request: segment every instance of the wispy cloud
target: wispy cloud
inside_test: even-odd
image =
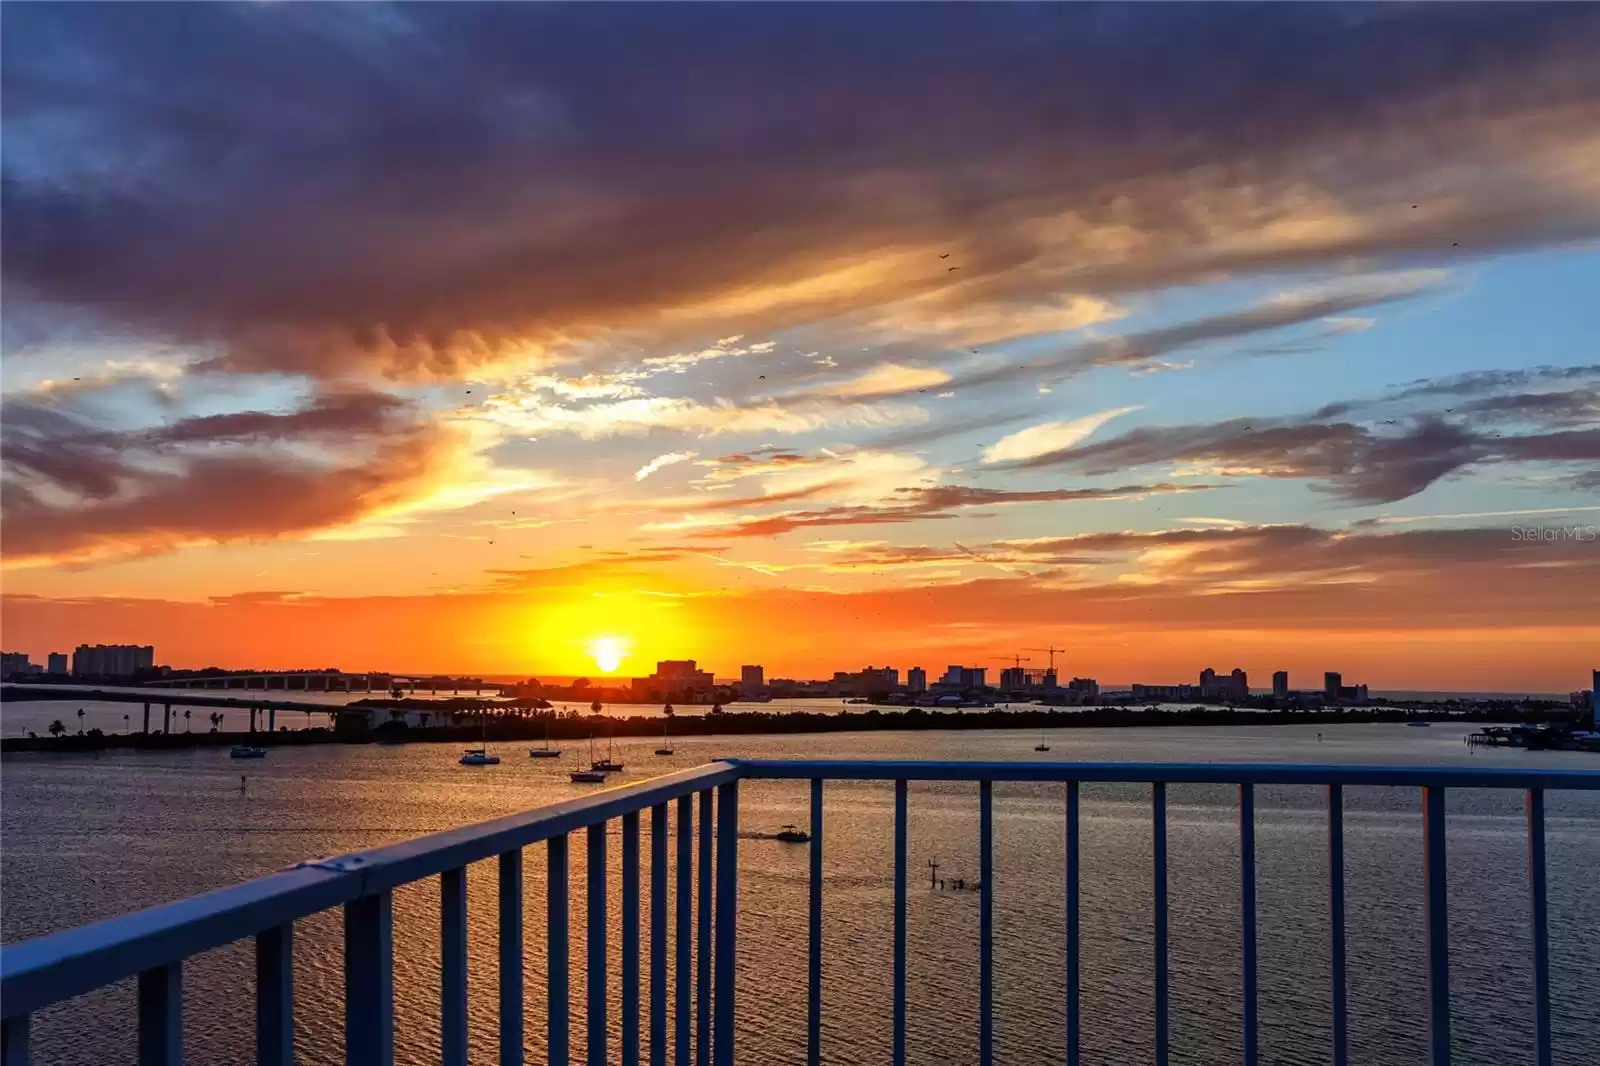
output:
[[[698,453],[692,452],[670,452],[655,457],[638,469],[635,474],[635,481],[643,481],[651,475],[667,466],[688,461],[696,458]]]
[[[902,489],[883,504],[840,506],[811,511],[794,511],[762,516],[730,516],[718,520],[699,515],[679,522],[652,524],[649,528],[668,530],[692,530],[696,536],[742,538],[776,536],[796,529],[889,524],[949,518],[968,508],[1051,502],[1090,502],[1141,498],[1153,495],[1202,491],[1218,487],[1210,484],[1185,485],[1160,483],[1102,488],[1029,490],[991,489],[957,485]]]
[[[1136,405],[1105,410],[1067,421],[1053,421],[1030,427],[1007,436],[984,449],[983,462],[988,464],[1029,459],[1073,446],[1086,439],[1107,422],[1124,414],[1140,409]]]
[[[756,433],[802,434],[826,427],[888,427],[924,422],[927,413],[912,405],[816,402],[788,405],[772,402],[739,403],[721,398],[706,402],[680,397],[647,397],[576,407],[545,403],[533,397],[504,394],[492,397],[472,416],[522,435],[564,433],[587,439],[644,434],[658,429],[709,435]]]

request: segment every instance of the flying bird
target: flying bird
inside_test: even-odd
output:
[[[952,272],[956,271],[961,268],[953,266],[947,268],[947,272]]]
[[[949,253],[944,253],[939,255],[940,260],[949,258]]]

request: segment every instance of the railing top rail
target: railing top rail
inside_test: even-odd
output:
[[[268,928],[395,887],[737,779],[741,772],[727,762],[715,762],[657,778],[612,788],[483,823],[419,837],[365,851],[307,863],[250,881],[0,948],[0,1012],[9,1019],[151,969],[255,935]]]
[[[1354,785],[1422,787],[1600,790],[1600,771],[1501,768],[1389,766],[1317,764],[1068,762],[874,760],[730,759],[746,778],[863,780],[1046,782],[1078,782]]]

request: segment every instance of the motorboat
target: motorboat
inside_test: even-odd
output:
[[[605,772],[597,769],[583,770],[570,771],[569,777],[572,783],[604,783],[608,777]]]
[[[245,744],[241,744],[231,747],[230,757],[234,759],[258,759],[265,758],[267,753],[266,748]]]
[[[792,824],[785,824],[772,838],[778,841],[793,843],[805,843],[811,839],[809,833]]]

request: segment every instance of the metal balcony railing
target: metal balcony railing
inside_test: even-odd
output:
[[[440,882],[442,1062],[465,1066],[468,1044],[466,869],[470,863],[494,859],[499,872],[499,1062],[521,1066],[525,1054],[523,849],[544,843],[548,860],[546,1045],[551,1066],[570,1062],[568,839],[582,830],[587,868],[586,1049],[589,1066],[607,1064],[607,829],[621,822],[621,1063],[638,1066],[641,1050],[641,994],[648,996],[650,1066],[734,1066],[735,944],[738,897],[739,783],[746,779],[790,779],[810,781],[807,1062],[821,1059],[823,782],[833,780],[894,782],[892,1062],[906,1063],[908,782],[976,782],[979,802],[979,1058],[987,1066],[994,1057],[994,911],[993,782],[1060,783],[1063,787],[1067,1062],[1079,1063],[1079,784],[1146,782],[1151,786],[1155,1062],[1165,1066],[1169,1056],[1167,790],[1169,784],[1229,784],[1239,788],[1243,1062],[1257,1062],[1255,787],[1262,784],[1326,787],[1333,1062],[1348,1063],[1345,956],[1343,790],[1347,785],[1420,788],[1422,803],[1429,1061],[1434,1066],[1450,1062],[1450,981],[1445,863],[1445,789],[1525,790],[1535,1048],[1538,1066],[1552,1063],[1543,798],[1547,790],[1600,790],[1600,773],[1478,769],[1287,765],[731,760],[593,794],[514,816],[292,868],[257,880],[0,949],[1,1066],[30,1063],[29,1017],[41,1009],[136,975],[140,1066],[182,1063],[184,960],[238,941],[254,938],[256,1059],[263,1066],[290,1066],[292,1054],[294,922],[330,908],[343,907],[346,1053],[349,1064],[388,1066],[393,1062],[393,891],[430,877]],[[641,945],[641,815],[650,816],[650,944]],[[669,1000],[668,887],[675,889],[673,986]],[[676,857],[668,855],[670,830],[676,830]]]

